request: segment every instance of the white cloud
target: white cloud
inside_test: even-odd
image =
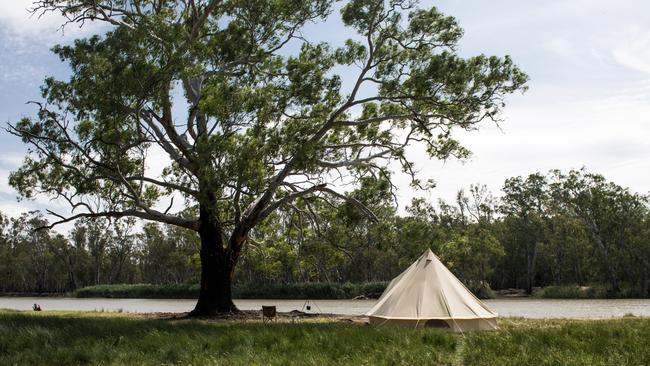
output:
[[[24,158],[24,152],[4,152],[0,157],[0,165],[3,165],[11,167],[16,167],[20,166]]]
[[[80,37],[99,32],[106,26],[98,22],[93,23],[87,22],[82,29],[77,24],[70,24],[62,29],[61,26],[67,21],[64,17],[57,13],[49,12],[44,13],[42,12],[33,13],[29,10],[33,8],[33,0],[5,0],[0,11],[0,28],[4,28],[6,32],[12,35],[12,38],[27,39],[31,42],[35,40],[39,40],[49,44],[59,42],[66,39],[70,39]]]
[[[14,170],[21,165],[24,158],[23,153],[13,152],[7,152],[0,155],[0,193],[6,194],[15,195],[16,193],[14,189],[10,187],[8,181],[10,172]]]
[[[0,193],[11,194],[12,194],[16,192],[10,187],[8,183],[9,175],[9,171],[4,169],[0,169]]]
[[[402,209],[409,203],[412,197],[424,196],[430,200],[443,199],[450,202],[459,188],[466,188],[473,183],[484,183],[497,195],[506,178],[557,169],[567,170],[585,167],[593,172],[602,174],[608,179],[639,193],[647,193],[650,183],[650,144],[647,139],[650,134],[650,100],[639,98],[639,93],[647,93],[646,82],[642,81],[635,86],[614,92],[615,98],[598,98],[576,102],[569,98],[563,103],[535,103],[529,99],[525,105],[515,103],[506,108],[502,130],[492,125],[487,125],[478,131],[456,134],[460,141],[474,153],[471,159],[465,163],[453,160],[443,162],[428,159],[422,150],[414,147],[408,151],[414,157],[422,179],[433,178],[439,185],[429,193],[415,192],[408,188],[408,179],[404,176],[398,176],[400,204]],[[555,90],[561,97],[562,90]],[[540,97],[532,94],[533,99]]]
[[[566,38],[559,37],[555,37],[544,44],[545,48],[559,55],[564,56],[569,56],[574,54],[575,48],[574,44]]]
[[[6,216],[11,217],[17,217],[24,213],[35,210],[36,208],[22,202],[0,201],[0,213]]]
[[[650,74],[650,32],[643,34],[639,34],[635,37],[614,50],[613,55],[617,62],[626,67],[649,74]]]

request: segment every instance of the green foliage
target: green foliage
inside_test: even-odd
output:
[[[281,284],[263,286],[254,284],[242,285],[235,285],[233,289],[233,295],[235,298],[250,299],[323,299],[350,299],[359,296],[378,298],[387,286],[387,282],[374,282],[372,283],[361,283],[357,284],[349,283],[299,283],[283,285]]]
[[[547,286],[539,290],[534,293],[534,297],[560,299],[599,299],[606,298],[608,295],[607,287],[602,285],[596,285],[594,286]]]
[[[359,215],[377,218],[366,205],[380,206],[368,193],[382,192],[379,201],[394,193],[390,162],[397,163],[417,187],[422,186],[406,147],[419,143],[432,158],[466,157],[470,154],[453,135],[458,130],[472,130],[485,121],[498,121],[506,95],[525,90],[527,75],[507,56],[461,57],[455,50],[463,32],[453,18],[409,0],[385,1],[349,0],[334,14],[334,0],[288,1],[134,1],[38,0],[33,11],[62,13],[71,23],[104,22],[110,27],[103,33],[52,48],[54,53],[72,69],[68,80],[45,79],[37,116],[11,124],[9,130],[30,147],[22,167],[10,174],[10,183],[25,199],[41,195],[68,201],[74,212],[49,226],[77,219],[135,217],[195,231],[201,238],[201,260],[212,258],[206,269],[223,266],[222,273],[247,273],[249,282],[260,273],[276,282],[321,281],[325,282],[368,281],[396,272],[394,265],[388,273],[372,266],[371,257],[390,263],[390,248],[379,248],[382,236],[390,232],[389,223],[370,227]],[[169,234],[182,240],[177,246],[148,227],[144,234],[152,239],[139,258],[130,251],[119,258],[122,265],[128,257],[143,266],[141,279],[148,282],[181,283],[196,275],[196,245],[184,234]],[[247,252],[248,270],[234,270],[246,243],[253,243],[261,225],[267,230],[274,224],[263,222],[274,215],[285,223],[300,215],[300,221],[320,221],[319,214],[348,226],[329,225],[324,236],[311,236],[305,245],[306,261],[302,250],[292,246],[304,228],[287,227],[287,240],[277,240],[260,253]],[[309,22],[322,22],[331,16],[339,16],[351,37],[338,45],[303,39],[302,32]],[[90,240],[95,284],[116,281],[102,277],[104,242]],[[323,257],[323,244],[351,240],[355,246]],[[169,164],[157,175],[147,168],[152,157],[162,153]],[[327,273],[342,255],[350,258],[346,273]],[[178,196],[183,197],[185,210],[171,210]],[[203,273],[203,283],[228,280]],[[341,181],[355,192],[336,192]],[[359,257],[361,238],[366,239],[365,257]],[[390,217],[391,207],[379,207],[383,217]],[[180,115],[174,105],[188,106]],[[325,205],[342,207],[327,211]],[[277,231],[266,235],[279,239]],[[353,81],[344,87],[343,78]],[[202,290],[223,288],[211,285]]]
[[[241,299],[351,299],[358,296],[373,298],[378,298],[387,286],[387,282],[376,282],[359,284],[345,283],[297,283],[284,285],[280,284],[269,285],[249,284],[235,285],[232,290],[234,298]],[[86,298],[96,297],[111,298],[180,298],[189,299],[198,297],[199,285],[184,284],[168,285],[134,284],[114,284],[112,285],[100,285],[85,287],[75,291],[75,297]]]
[[[69,249],[68,244],[63,236],[45,231],[33,231],[47,222],[41,215],[24,214],[17,218],[9,220],[2,216],[0,224],[0,292],[22,292],[26,293],[43,292],[63,292],[69,289],[71,279],[69,275],[74,262],[66,262],[62,259],[66,257]]]
[[[107,298],[167,298],[172,299],[176,298],[185,299],[189,299],[198,297],[198,285],[171,284],[165,285],[139,284],[113,284],[109,285],[99,285],[84,287],[75,291],[74,296],[82,298],[102,297]]]
[[[233,293],[236,297],[297,298],[348,298],[380,294],[384,283],[399,274],[428,248],[432,249],[460,280],[480,298],[494,297],[493,289],[546,287],[535,294],[542,297],[649,297],[650,215],[648,198],[631,192],[599,176],[584,171],[554,172],[508,179],[503,197],[496,198],[484,187],[477,185],[461,190],[453,203],[440,202],[435,206],[422,199],[414,200],[402,216],[396,213],[389,183],[380,177],[363,179],[359,188],[348,194],[376,213],[377,222],[362,214],[351,201],[333,206],[321,200],[297,201],[294,209],[279,209],[253,231],[236,270]],[[33,232],[33,228],[46,224],[39,216],[25,215],[17,219],[3,219],[0,228],[0,291],[5,292],[66,292],[97,284],[147,283],[160,286],[110,287],[89,292],[96,296],[162,297],[195,297],[200,270],[198,253],[199,241],[192,231],[172,226],[144,225],[142,233],[132,232],[132,221],[79,221],[67,238],[44,231]],[[366,283],[377,283],[377,288],[368,288]]]
[[[371,327],[337,323],[271,324],[228,322],[176,321],[149,319],[122,314],[80,313],[28,313],[0,311],[0,363],[25,365],[94,364],[119,365],[202,364],[225,365],[412,365],[416,364],[429,365],[644,365],[650,363],[650,320],[635,318],[589,321],[500,319],[500,330],[489,332],[471,332],[460,335],[433,329],[418,330],[390,327]]]
[[[148,222],[139,236],[139,240],[142,244],[138,259],[141,270],[143,281],[150,284],[175,284],[198,283],[200,270],[199,250],[200,246],[199,240],[194,233],[188,230],[171,226],[163,227]]]

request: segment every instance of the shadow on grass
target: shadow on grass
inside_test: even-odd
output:
[[[196,321],[177,321],[135,318],[123,316],[82,316],[63,314],[0,312],[0,364],[38,365],[57,364],[131,364],[135,365],[186,364],[247,365],[251,364],[278,365],[296,364],[305,365],[346,364],[449,364],[457,345],[458,337],[441,331],[431,330],[413,332],[409,329],[377,328],[332,323],[318,324],[278,324],[270,325],[238,323],[219,324]]]

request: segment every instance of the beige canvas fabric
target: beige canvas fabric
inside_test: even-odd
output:
[[[498,315],[490,310],[463,285],[440,261],[431,250],[427,250],[421,257],[398,276],[392,280],[375,305],[367,314],[371,324],[389,324],[416,327],[432,327],[447,328],[453,331],[482,330],[489,330],[496,329],[496,319]]]

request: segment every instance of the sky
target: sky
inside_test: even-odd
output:
[[[430,177],[437,182],[437,187],[429,192],[414,191],[408,187],[408,177],[397,176],[399,205],[403,209],[413,197],[452,200],[457,190],[477,183],[484,184],[497,195],[506,178],[557,169],[565,170],[584,167],[636,192],[650,193],[650,2],[639,0],[613,1],[595,0],[442,0],[438,1],[421,1],[421,7],[434,6],[457,19],[466,32],[457,49],[462,56],[481,54],[509,56],[530,76],[528,92],[508,97],[500,126],[487,123],[478,131],[456,134],[457,138],[474,153],[467,161],[449,160],[445,162],[430,160],[415,146],[410,150],[423,181]],[[21,117],[33,115],[35,107],[24,104],[30,100],[40,100],[39,87],[46,76],[64,78],[69,74],[68,67],[49,51],[57,43],[69,43],[78,38],[105,31],[106,26],[91,24],[81,29],[70,25],[60,32],[61,18],[55,15],[29,16],[30,0],[0,0],[0,123],[15,122]],[[0,129],[0,212],[13,217],[30,210],[52,208],[64,213],[66,208],[44,198],[36,201],[17,201],[15,192],[7,183],[8,174],[20,165],[25,149],[20,140]],[[312,24],[305,33],[309,37],[327,40],[338,46],[349,34],[339,21],[333,19],[324,24]]]

